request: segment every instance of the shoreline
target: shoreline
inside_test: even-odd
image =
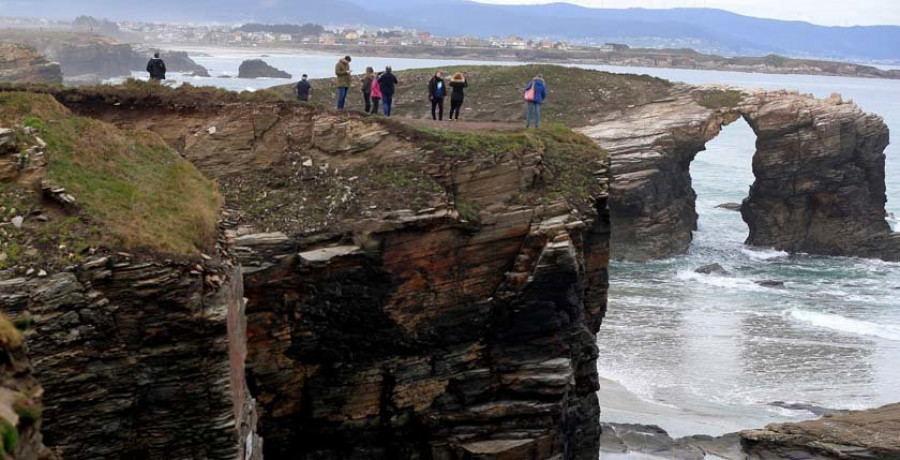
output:
[[[519,56],[514,53],[483,54],[479,54],[474,48],[472,53],[449,55],[431,52],[414,52],[400,51],[395,47],[361,47],[357,45],[334,45],[327,49],[322,46],[233,46],[186,44],[173,43],[169,44],[147,43],[147,45],[173,51],[184,51],[204,54],[228,52],[239,55],[256,56],[261,54],[287,56],[301,53],[322,56],[332,56],[350,54],[365,58],[394,58],[436,60],[484,61],[491,62],[519,62],[556,65],[583,65],[616,67],[640,69],[660,69],[727,72],[762,75],[795,75],[890,80],[900,80],[900,69],[885,70],[869,64],[846,63],[826,61],[815,61],[866,67],[885,72],[893,72],[893,75],[873,75],[856,72],[810,72],[797,68],[787,68],[782,71],[776,69],[756,70],[744,67],[734,67],[726,65],[653,65],[646,60],[638,63],[625,62],[588,57],[569,56],[564,58],[531,56]],[[761,59],[754,56],[745,59]],[[676,55],[672,54],[670,58],[674,59]],[[454,50],[465,50],[463,47]]]

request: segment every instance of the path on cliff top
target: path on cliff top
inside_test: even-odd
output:
[[[411,119],[398,117],[393,119],[408,125],[423,128],[448,131],[461,132],[500,131],[518,131],[524,129],[524,123],[504,122],[472,121],[436,121],[428,119]]]

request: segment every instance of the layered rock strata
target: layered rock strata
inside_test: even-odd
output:
[[[248,330],[247,381],[257,400],[266,458],[595,459],[599,434],[595,336],[606,307],[609,226],[606,205],[607,168],[603,154],[587,140],[547,139],[532,147],[525,135],[513,134],[526,147],[502,148],[503,136],[483,138],[484,150],[444,151],[456,138],[438,139],[402,127],[348,117],[342,118],[289,104],[228,104],[194,110],[168,108],[170,116],[145,117],[140,110],[86,107],[80,109],[121,125],[154,129],[221,185],[228,200],[229,247],[244,267]],[[564,184],[585,184],[580,193],[565,190]],[[577,178],[559,165],[578,165]]]
[[[646,105],[629,108],[603,122],[580,130],[610,151],[613,174],[610,205],[612,217],[614,258],[637,260],[662,258],[686,252],[697,224],[696,195],[691,185],[690,165],[698,152],[728,124],[743,117],[758,136],[752,164],[756,180],[740,210],[751,231],[746,244],[797,252],[837,256],[861,256],[900,261],[900,238],[892,234],[885,220],[884,150],[888,143],[888,129],[881,117],[865,113],[854,104],[844,102],[837,96],[824,100],[788,91],[747,91],[717,87],[691,87],[684,85],[674,87],[671,98]]]
[[[33,49],[23,45],[9,44],[0,44],[0,82],[21,83],[38,83],[57,84],[62,83],[63,78],[60,65],[40,55]]]
[[[125,254],[91,260],[73,269],[41,278],[14,278],[0,281],[0,308],[12,317],[33,322],[26,336],[35,365],[35,374],[45,387],[45,443],[68,459],[131,458],[161,459],[182,458],[234,459],[260,457],[252,452],[254,407],[243,380],[241,313],[242,305],[241,280],[237,270],[223,272],[164,261],[137,261]]]
[[[892,404],[875,409],[850,413],[845,415],[830,415],[817,420],[797,423],[773,424],[761,430],[748,430],[740,434],[742,446],[749,459],[890,459],[900,458],[900,404]]]

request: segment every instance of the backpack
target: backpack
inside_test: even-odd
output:
[[[530,102],[534,102],[535,100],[535,88],[536,86],[533,81],[530,85],[530,87],[526,89],[524,97],[526,101]]]

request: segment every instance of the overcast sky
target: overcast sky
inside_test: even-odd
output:
[[[591,7],[616,8],[645,7],[650,8],[702,7],[723,9],[750,16],[806,21],[818,24],[847,26],[856,25],[900,25],[900,0],[565,0],[569,2]],[[524,4],[522,3],[551,3],[558,0],[475,0],[488,3]]]

